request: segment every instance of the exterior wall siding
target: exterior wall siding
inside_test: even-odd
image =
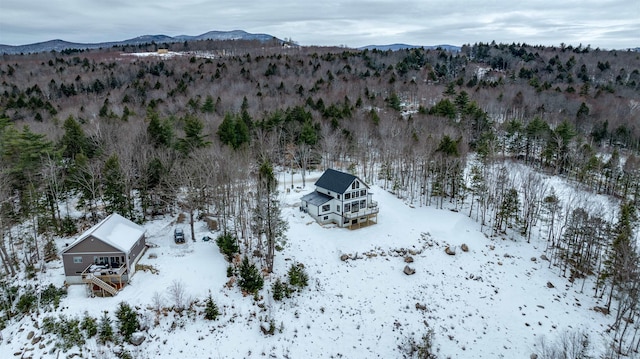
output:
[[[94,263],[94,256],[124,256],[125,254],[121,252],[113,251],[111,252],[99,252],[78,254],[68,253],[63,254],[63,262],[65,270],[65,274],[67,277],[72,276],[78,276],[90,265]],[[74,263],[74,257],[82,257],[82,263]]]
[[[62,255],[66,279],[67,283],[72,284],[82,283],[80,275],[88,266],[94,263],[94,256],[103,257],[122,257],[126,255],[125,253],[92,236],[89,236]],[[135,270],[135,264],[140,258],[146,247],[146,239],[143,235],[134,247],[130,251],[129,256],[124,263],[129,263],[131,273]],[[81,263],[75,263],[74,257],[82,257]],[[122,279],[128,278],[125,274]]]

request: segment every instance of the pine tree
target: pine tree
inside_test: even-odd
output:
[[[98,339],[101,344],[105,344],[108,342],[113,342],[114,338],[113,328],[111,323],[111,319],[108,314],[106,310],[101,318],[98,330]]]
[[[149,124],[147,128],[147,134],[149,135],[151,143],[157,148],[160,147],[167,147],[171,146],[173,139],[172,121],[168,119],[166,120],[161,120],[156,112],[152,110],[148,110],[147,116],[149,120]]]
[[[205,100],[204,104],[202,105],[201,110],[204,113],[213,113],[215,110],[215,106],[214,101],[211,95],[208,95]]]
[[[205,310],[205,319],[210,320],[216,320],[219,315],[219,310],[213,299],[210,292],[209,295],[206,301]]]
[[[89,141],[79,123],[75,120],[73,116],[69,116],[65,121],[63,125],[65,132],[60,141],[60,147],[62,147],[62,157],[74,159],[77,154],[81,153],[85,154],[90,159],[94,154]]]
[[[613,230],[613,239],[606,259],[604,263],[605,269],[601,275],[601,282],[609,282],[609,291],[607,303],[607,309],[610,309],[613,296],[615,290],[624,291],[626,285],[635,279],[633,277],[638,276],[638,263],[639,257],[635,240],[635,232],[637,224],[637,215],[634,205],[630,202],[622,202],[620,209],[618,221]]]
[[[240,278],[238,282],[240,288],[248,293],[254,294],[258,292],[258,290],[262,289],[264,282],[262,277],[260,273],[255,264],[249,262],[248,256],[244,256],[243,260],[240,267]]]
[[[115,313],[118,323],[119,332],[125,340],[129,340],[134,332],[138,330],[139,324],[137,314],[128,304],[124,302],[120,302],[118,307]]]
[[[126,193],[125,180],[124,174],[122,173],[117,155],[114,154],[106,160],[103,170],[103,187],[104,199],[106,203],[105,209],[109,212],[116,212],[126,217],[131,215],[133,209],[129,199]]]

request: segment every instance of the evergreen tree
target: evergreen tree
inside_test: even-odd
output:
[[[162,121],[154,110],[149,110],[147,116],[149,120],[149,124],[147,128],[147,132],[150,138],[151,142],[156,148],[161,147],[167,147],[171,146],[173,139],[173,135],[172,124],[170,120],[166,120]]]
[[[73,116],[70,116],[64,121],[63,128],[65,132],[60,141],[60,146],[62,149],[62,155],[66,158],[74,159],[76,155],[82,153],[89,158],[93,157],[94,152],[89,140],[86,136],[79,123],[75,120]]]
[[[126,190],[124,174],[122,173],[117,155],[114,154],[107,159],[103,168],[103,186],[104,200],[106,203],[105,209],[109,212],[116,212],[126,217],[131,216],[133,208],[127,195]]]
[[[224,233],[219,236],[216,240],[216,244],[217,244],[220,250],[226,257],[227,261],[231,261],[234,255],[239,252],[239,247],[237,243],[237,238],[229,233]]]
[[[401,101],[398,95],[394,92],[386,99],[386,100],[389,107],[394,110],[399,111],[403,110],[402,109],[401,105]]]
[[[215,106],[214,101],[211,95],[208,95],[205,100],[204,104],[202,105],[201,110],[204,113],[213,113],[215,110]]]
[[[216,320],[219,315],[219,310],[213,299],[210,292],[209,295],[206,301],[205,308],[204,313],[205,311],[205,319],[210,320]]]
[[[115,313],[118,323],[119,332],[125,340],[130,340],[133,333],[138,330],[139,324],[137,314],[128,304],[124,302],[120,302],[117,309]]]
[[[303,265],[300,263],[292,264],[288,270],[289,284],[300,289],[304,288],[308,286],[308,275],[305,270]]]
[[[255,264],[251,263],[246,255],[243,258],[240,268],[240,278],[238,282],[240,288],[248,293],[255,294],[263,287],[264,282],[262,277],[258,269]]]
[[[607,309],[610,309],[614,291],[624,292],[626,285],[630,283],[634,280],[638,281],[638,262],[639,258],[635,235],[638,220],[635,207],[631,202],[622,202],[620,209],[618,221],[614,227],[613,232],[613,239],[606,259],[604,263],[605,269],[601,275],[601,282],[608,282],[610,287],[607,304]]]
[[[202,148],[208,146],[211,142],[205,141],[205,137],[202,133],[204,126],[203,122],[198,118],[194,116],[188,115],[184,117],[184,127],[185,137],[178,140],[177,146],[178,150],[182,152],[185,156],[193,150],[198,148]]]
[[[112,324],[111,319],[108,315],[108,313],[106,310],[101,318],[98,330],[98,340],[101,344],[105,344],[108,342],[114,342],[114,336]]]
[[[217,131],[217,135],[222,143],[232,147],[234,149],[240,148],[244,143],[248,143],[250,139],[249,133],[249,129],[244,121],[240,119],[235,115],[227,113],[224,118]]]

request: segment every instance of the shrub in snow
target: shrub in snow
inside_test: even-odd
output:
[[[230,264],[227,268],[227,277],[229,278],[234,276],[235,274],[235,268],[231,265]]]
[[[240,267],[240,278],[238,283],[240,287],[243,291],[253,294],[257,294],[258,290],[262,289],[264,283],[259,271],[255,264],[249,262],[248,256],[244,256],[243,260]]]
[[[40,305],[48,305],[52,304],[55,310],[57,309],[60,303],[61,298],[67,295],[67,291],[65,287],[57,288],[53,284],[49,284],[40,294]]]
[[[289,298],[291,294],[292,290],[287,284],[287,283],[282,282],[279,277],[273,284],[272,287],[273,299],[277,301],[279,301],[285,298],[285,297]]]
[[[65,316],[61,315],[58,320],[52,317],[47,317],[43,319],[42,329],[44,333],[56,335],[56,346],[64,351],[66,351],[74,347],[74,346],[81,347],[85,344],[85,338],[81,331],[80,321],[76,318],[68,319]]]
[[[108,315],[108,313],[106,310],[101,318],[98,330],[98,340],[101,344],[105,344],[108,342],[113,342],[114,337],[113,336],[113,329],[111,323],[111,319]]]
[[[292,264],[288,272],[289,280],[289,284],[300,289],[304,288],[308,286],[308,276],[304,268],[304,265],[300,263]]]
[[[34,308],[36,303],[37,297],[34,290],[30,286],[20,297],[16,305],[17,310],[22,313],[28,313]]]
[[[231,261],[234,255],[239,252],[239,247],[237,243],[237,239],[230,234],[226,233],[221,235],[216,239],[216,243],[221,251],[225,256],[228,261]]]
[[[59,234],[62,235],[67,236],[71,236],[77,233],[78,231],[76,224],[74,220],[74,219],[67,215],[62,220]]]
[[[96,335],[98,331],[98,323],[96,318],[94,318],[87,313],[86,311],[80,325],[82,330],[84,330],[87,338],[90,338]]]
[[[210,293],[209,295],[206,302],[205,311],[205,319],[210,320],[216,320],[219,315],[219,310],[212,297]]]
[[[139,324],[137,313],[125,302],[120,302],[115,314],[118,322],[119,331],[125,340],[130,340],[132,334],[138,330]]]
[[[413,337],[410,337],[405,344],[405,346],[403,349],[409,358],[428,359],[436,359],[437,357],[433,343],[433,339],[434,335],[433,329],[429,329],[426,334],[423,335],[420,341],[416,341]]]

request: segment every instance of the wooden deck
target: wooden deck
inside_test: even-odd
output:
[[[115,296],[127,283],[122,279],[123,275],[127,273],[127,268],[124,264],[117,268],[107,266],[95,265],[91,265],[82,272],[82,281],[87,284],[87,287],[91,295],[103,297],[107,295]]]

